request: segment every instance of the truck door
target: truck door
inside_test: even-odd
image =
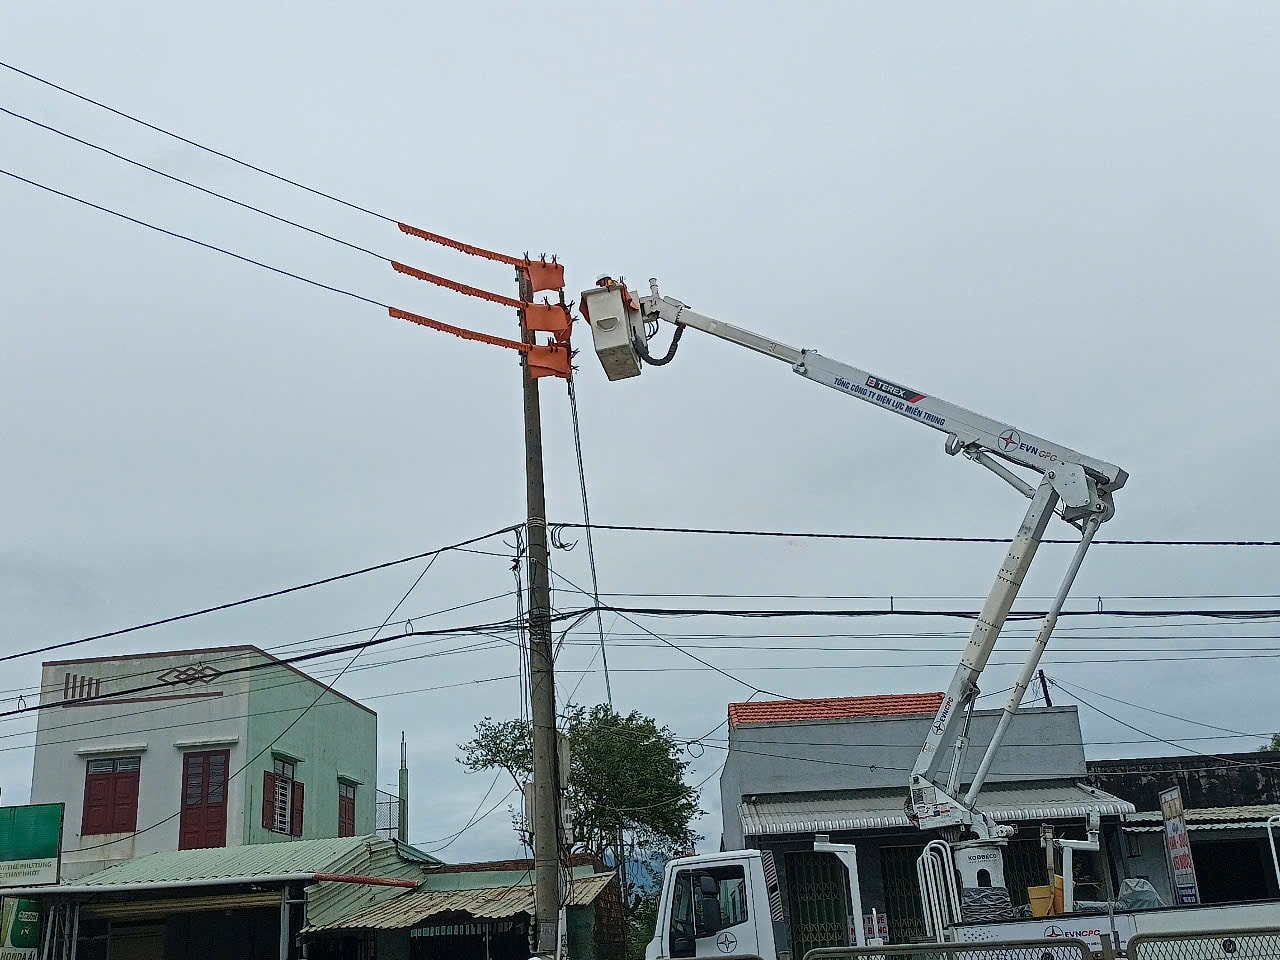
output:
[[[759,917],[753,915],[746,871],[741,863],[719,866],[709,866],[678,870],[674,876],[668,927],[665,938],[666,956],[678,960],[684,958],[758,956],[759,940],[756,923],[771,922],[769,916]]]

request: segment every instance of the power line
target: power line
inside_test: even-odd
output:
[[[790,630],[786,634],[739,632],[662,633],[666,638],[675,641],[715,640],[721,639],[806,640],[940,639],[963,638],[969,634],[963,630],[929,631],[905,631],[798,633]],[[1203,630],[1200,625],[1126,623],[1103,626],[1060,626],[1055,634],[1095,632],[1123,632],[1158,629],[1178,629]],[[1187,634],[1144,635],[1138,639],[1156,641],[1197,640],[1272,641],[1280,639],[1280,633],[1242,635],[1195,632]],[[343,631],[261,647],[266,653],[353,635],[374,628],[373,624]],[[509,591],[434,611],[414,614],[407,619],[407,624],[420,620],[502,599],[513,594]],[[1139,648],[1089,647],[1087,652],[1156,651],[1166,649],[1185,651],[1211,649],[1247,651],[1255,648],[1218,646],[1211,648],[1165,647],[1157,648],[1149,645]],[[611,627],[605,632],[616,646],[641,646],[626,641],[652,636],[649,632],[619,633]],[[879,652],[919,652],[929,647],[874,647],[859,645],[856,649]],[[1035,631],[1009,627],[1002,631],[1002,638],[1033,638]],[[0,690],[0,694],[34,694],[42,691],[40,686],[28,686]],[[784,649],[809,649],[835,652],[850,649],[845,647],[789,646]],[[148,675],[149,671],[115,676],[115,680]],[[237,652],[208,661],[216,663],[242,655]],[[1078,652],[1073,648],[1055,647],[1055,653]],[[14,695],[0,700],[17,700]],[[752,649],[766,649],[753,644]],[[940,653],[951,648],[938,648]],[[1238,625],[1252,626],[1253,622]]]
[[[511,629],[515,626],[509,621],[435,630],[414,630],[371,640],[357,642],[285,658],[278,658],[218,672],[222,677],[292,664],[381,645],[414,636],[443,636],[467,633],[484,633],[503,628]],[[74,701],[79,705],[106,704],[124,696],[172,687],[170,683],[158,682]],[[0,719],[31,713],[62,706],[61,702],[49,702],[0,712]]]
[[[224,255],[282,276],[288,277],[321,289],[389,310],[395,309],[392,306],[354,292],[322,282],[235,252],[229,249],[162,227],[90,201],[4,169],[0,169],[0,174],[50,193],[148,229]]]
[[[599,585],[593,539],[584,462],[574,380],[571,376],[566,382],[570,407],[573,435],[580,485],[584,527],[588,553],[592,590],[591,596],[594,604],[598,607],[600,602]],[[603,614],[597,609],[596,615],[599,638],[599,649],[604,673],[607,701],[611,709],[613,705],[613,697],[607,657],[606,640],[603,624]]]
[[[380,699],[414,693],[433,691],[509,679],[514,679],[514,674],[497,677],[480,678],[413,690],[394,691],[362,697],[362,701]],[[234,696],[247,696],[251,693],[269,693],[286,687],[307,683],[318,685],[337,671],[325,674],[307,675],[253,691],[234,691],[223,695],[220,702]],[[223,722],[223,718],[215,717],[189,721],[163,723],[152,727],[131,727],[130,733],[142,733]],[[117,714],[114,719],[134,719],[149,714],[176,709],[184,704],[170,702],[159,706]],[[75,727],[102,723],[99,717],[55,726],[48,729],[50,734],[60,734]],[[250,712],[246,716],[261,717],[304,710],[302,706]],[[41,741],[41,746],[80,742],[83,736],[73,736],[63,739]],[[0,734],[0,740],[34,735],[38,732],[33,729]],[[469,647],[440,651],[434,656],[443,657],[476,651]],[[33,743],[0,747],[0,753],[31,749],[37,745]],[[395,666],[403,661],[393,660],[376,663],[375,668]],[[342,705],[336,702],[330,705]]]
[[[1062,687],[1070,694],[1074,696],[1074,690],[1078,689],[1107,700],[1167,718],[1218,731],[1236,736],[1252,738],[1269,735],[1265,734],[1247,734],[1240,731],[1211,724],[1172,714],[1095,691],[1081,685],[1052,679],[1054,685]]]
[[[627,614],[634,611],[613,607],[602,608],[616,614],[639,629],[648,633],[665,645],[670,647],[707,668],[757,693],[765,693],[780,699],[795,699],[760,687],[734,675],[661,636]],[[582,593],[583,589],[569,578],[549,568],[549,572]]]
[[[348,662],[331,681],[325,684],[315,698],[269,742],[227,777],[224,788],[275,746],[286,735],[327,695],[331,694],[335,685],[367,648],[377,642],[377,636],[392,619],[441,556],[438,550],[431,557],[423,569],[390,611],[380,627],[375,630],[367,641],[357,646]],[[181,816],[182,806],[174,813],[141,829],[136,829],[128,835],[133,838],[157,828]],[[115,840],[80,848],[81,852],[106,847],[119,841]]]
[[[958,609],[908,609],[886,608],[850,609],[795,609],[689,608],[617,606],[601,605],[603,611],[652,617],[686,617],[719,616],[730,618],[763,619],[903,617],[933,617],[972,620],[979,616],[979,611]],[[1168,610],[1121,609],[1117,610],[1063,610],[1059,617],[1110,617],[1136,619],[1201,617],[1209,619],[1251,621],[1280,617],[1280,609],[1185,608]],[[1007,621],[1043,620],[1046,612],[1021,610],[1008,613]]]
[[[288,587],[191,611],[85,637],[79,639],[52,644],[30,650],[0,656],[0,662],[41,654],[82,644],[132,633],[258,602],[337,582],[406,563],[439,555],[443,552],[458,549],[511,531],[515,527],[510,526],[444,547]],[[0,712],[0,717],[8,715]]]
[[[929,601],[944,600],[985,600],[985,595],[933,594],[911,594],[889,591],[876,594],[816,594],[770,593],[686,592],[661,591],[657,592],[602,592],[601,597],[646,599],[659,598],[692,599],[808,600],[883,600],[891,597],[895,600]],[[1141,600],[1238,599],[1243,600],[1280,599],[1280,594],[1111,594],[1107,595],[1082,595],[1081,599],[1091,601],[1122,600]],[[1033,595],[1019,592],[1019,600],[1046,600],[1054,598],[1048,595]]]
[[[610,531],[792,539],[950,543],[1006,544],[1012,542],[1010,538],[952,536],[896,535],[802,531],[778,531],[743,529],[605,524],[595,523],[595,529]],[[1217,547],[1279,547],[1280,540],[1213,540],[1099,539],[1092,543],[1119,546],[1194,546]],[[1078,540],[1045,538],[1040,543],[1078,545]],[[565,522],[554,525],[569,528],[580,528],[582,524]]]
[[[280,215],[157,168],[135,159],[8,108],[0,105],[0,112],[9,116],[138,168],[270,219],[306,232],[391,264],[393,259],[362,246]]]
[[[0,66],[161,134],[286,184],[397,226],[402,233],[476,257],[513,266],[533,267],[528,256],[518,257],[483,248],[400,222],[395,218],[284,176],[176,133],[7,63],[0,62]],[[510,302],[507,298],[415,270],[393,262],[396,269],[413,276],[449,287],[459,292],[497,302]],[[365,252],[371,252],[321,232],[178,179],[182,183],[278,220]],[[562,284],[563,268],[553,258],[549,265],[543,256],[540,267],[551,275],[559,274]],[[110,155],[150,170],[162,176],[170,176],[165,173],[104,149]],[[47,130],[65,136],[69,135],[43,124],[36,124]],[[73,137],[78,142],[96,149],[103,149]],[[33,120],[13,114],[21,119]]]
[[[268,645],[257,649],[272,654],[276,651],[354,635],[373,629],[376,625],[371,624],[365,626],[309,638]],[[436,610],[419,613],[406,619],[406,627],[411,627],[413,620],[424,620],[487,603],[507,597],[510,593],[504,593]],[[201,660],[202,663],[214,665],[243,657],[247,651],[245,645],[220,648],[212,648],[209,653],[223,653],[224,655]],[[47,692],[56,692],[56,685],[45,689],[42,685],[24,686],[0,690],[0,694],[14,694],[43,695]],[[111,679],[116,681],[151,675],[152,669],[130,673],[113,675]],[[0,696],[0,703],[24,699],[24,696]],[[408,644],[403,649],[438,642],[443,637],[416,644]],[[204,651],[174,650],[174,654]],[[68,661],[75,664],[80,661]]]
[[[790,664],[740,664],[721,668],[713,665],[696,666],[640,667],[613,667],[613,673],[638,673],[695,672],[710,670],[725,675],[751,689],[755,686],[734,675],[730,671],[799,672],[812,671],[905,670],[955,668],[956,660],[930,663],[908,662],[880,663]],[[1125,664],[1139,662],[1204,662],[1243,661],[1280,658],[1280,653],[1231,656],[1081,658],[1059,663],[1063,666],[1091,664]],[[992,667],[1014,667],[1022,665],[1022,660],[992,661],[987,664]],[[565,668],[562,673],[596,672]],[[687,656],[694,656],[683,646],[678,646]],[[780,699],[802,699],[806,698],[784,697]]]
[[[759,740],[737,736],[733,741],[718,739],[709,742],[725,743],[806,747],[818,747],[843,750],[851,747],[889,749],[893,748],[914,750],[915,748],[900,741],[896,743],[878,743],[860,740],[853,744],[833,743],[829,741],[813,741],[782,738],[771,740]],[[1082,746],[1131,746],[1163,742],[1151,736],[1135,740],[1072,740],[1057,742],[1039,740],[1032,742],[1004,741],[999,749],[1014,748],[1065,747]],[[1253,739],[1270,736],[1270,734],[1240,734],[1231,735],[1179,738],[1184,742],[1232,739]],[[932,719],[921,715],[920,720]],[[749,729],[755,729],[753,724]]]
[[[369,215],[389,223],[398,223],[395,218],[292,179],[151,123],[136,116],[51,81],[6,62],[0,61],[0,66],[15,73],[158,133],[278,181],[339,204],[350,209]]]
[[[682,646],[688,649],[721,650],[744,650],[766,652],[784,652],[919,653],[949,653],[951,648],[915,646],[871,646],[857,643],[845,645],[783,644],[778,645],[717,643],[705,644],[683,642]],[[1165,654],[1208,652],[1257,653],[1263,655],[1280,654],[1274,647],[1226,646],[1220,644],[1207,647],[1156,646],[1126,647],[1051,648],[1052,655],[1132,652],[1136,653]],[[617,648],[646,649],[659,648],[664,645],[650,642],[614,639],[611,644]],[[663,634],[669,639],[686,641],[697,637]],[[568,640],[567,643],[579,645],[595,644],[596,640]],[[1136,657],[1131,659],[1144,661],[1154,659],[1185,659],[1176,657]],[[781,635],[770,638],[782,640],[792,638]]]
[[[1164,738],[1124,721],[1087,700],[1078,693],[1064,690],[1066,693],[1083,705],[1097,713],[1135,732],[1198,757],[1219,761],[1229,767],[1272,768],[1280,768],[1280,763],[1257,762],[1253,763],[1235,760],[1217,755],[1203,753],[1176,741]],[[1057,683],[1051,677],[1050,682],[1062,689],[1061,685]]]
[[[443,844],[427,851],[431,854],[439,853],[446,849],[473,827],[481,822],[498,809],[516,792],[517,787],[513,786],[499,801],[482,814],[481,809],[496,785],[501,776],[503,771],[499,770],[490,785],[473,812],[460,830],[436,841],[427,841],[427,843],[438,843]]]

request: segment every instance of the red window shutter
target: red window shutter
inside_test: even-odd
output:
[[[81,835],[85,836],[103,834],[111,832],[113,779],[111,774],[102,775],[86,775]]]
[[[290,834],[295,837],[303,837],[304,784],[294,780],[291,793],[292,805],[290,820]]]
[[[139,772],[114,773],[112,819],[111,831],[117,833],[126,833],[135,831],[137,826],[137,814],[139,791]]]
[[[350,837],[355,835],[355,802],[353,797],[345,795],[340,786],[339,800],[338,837]]]
[[[275,824],[275,805],[276,777],[273,771],[264,771],[262,803],[262,825],[264,829],[274,830]]]

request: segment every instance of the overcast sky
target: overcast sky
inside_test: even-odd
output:
[[[573,296],[604,272],[647,280],[704,312],[875,371],[1127,468],[1132,476],[1104,537],[1275,539],[1277,289],[1280,141],[1280,7],[1270,3],[1161,4],[661,3],[273,4],[0,4],[0,58],[188,136],[405,221],[498,250],[558,253]],[[176,241],[0,177],[0,406],[6,469],[0,475],[0,652],[63,641],[429,549],[520,521],[524,508],[519,368],[512,354],[392,320],[381,311]],[[1025,504],[990,474],[942,452],[943,437],[801,381],[781,365],[690,333],[674,363],[626,383],[607,383],[579,328],[581,434],[594,519],[604,523],[1007,537]],[[943,689],[963,643],[963,625],[934,618],[768,622],[704,618],[641,621],[664,635],[714,634],[696,652],[745,682],[719,676],[610,615],[614,705],[651,713],[684,738],[708,732],[757,687],[795,697]],[[643,598],[667,606],[897,606],[978,608],[1003,554],[1002,546],[736,540],[600,532],[595,545],[606,593],[860,596],[866,601]],[[511,336],[513,313],[398,276],[377,260],[255,216],[0,115],[0,167],[241,253],[450,322]],[[1053,677],[1245,734],[1278,729],[1275,625],[1090,619],[1060,633],[1045,665]],[[0,105],[436,273],[511,293],[509,269],[406,238],[392,226],[237,168],[1,70]],[[380,783],[394,783],[399,731],[408,730],[415,796],[410,839],[428,846],[465,825],[493,778],[463,773],[455,759],[475,720],[518,713],[519,685],[507,680],[380,699]],[[1268,549],[1097,547],[1080,577],[1076,607],[1275,607],[1280,553]],[[244,642],[268,647],[380,623],[422,568],[412,564],[288,598],[78,648],[85,656]],[[358,698],[515,674],[515,648],[496,647],[350,673],[339,688]],[[450,553],[432,568],[401,612],[417,615],[512,590],[509,559]],[[576,466],[564,382],[542,384],[550,518],[580,519]],[[605,695],[588,623],[564,647],[560,690],[590,704]],[[1090,757],[1179,753],[1110,720],[1080,708]],[[1,722],[0,783],[6,803],[27,797],[32,721]],[[1203,750],[1250,749],[1258,739],[1195,740],[1205,728],[1097,701],[1134,726]],[[520,853],[502,808],[441,854],[459,860]],[[1026,594],[1052,593],[1067,551],[1046,546]],[[474,624],[515,614],[507,596],[438,620]],[[5,691],[38,683],[37,657],[0,665]],[[585,545],[553,557],[567,581],[589,583]],[[426,647],[369,651],[356,666],[470,644],[463,638]],[[717,842],[720,804],[711,780],[702,831]],[[709,747],[692,765],[697,780],[714,773],[724,753]],[[1026,634],[1008,636],[992,663],[1019,661]],[[1017,667],[993,666],[983,689],[1008,687]],[[557,607],[582,606],[560,579]],[[1186,595],[1258,595],[1253,599],[1181,600]]]

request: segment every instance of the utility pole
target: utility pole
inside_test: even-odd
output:
[[[529,664],[533,760],[533,816],[535,892],[535,953],[549,958],[557,950],[560,902],[559,793],[557,786],[557,732],[551,625],[549,567],[539,386],[530,369],[528,353],[522,354],[527,504],[527,550],[529,574]],[[516,267],[521,303],[533,302],[533,288],[528,271]],[[524,309],[519,311],[522,341],[531,345],[536,340],[528,326]]]
[[[1049,689],[1049,685],[1043,669],[1038,670],[1038,677],[1041,685],[1046,707],[1052,707],[1053,705],[1050,696]]]
[[[408,767],[407,762],[407,744],[404,733],[402,730],[401,753],[401,761],[398,784],[397,823],[397,838],[404,843],[408,844],[409,794]]]

